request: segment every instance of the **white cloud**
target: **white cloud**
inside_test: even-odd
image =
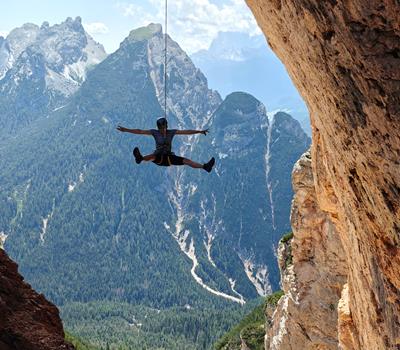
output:
[[[90,23],[84,23],[83,25],[85,29],[88,33],[92,35],[97,34],[105,34],[109,33],[109,29],[104,23],[100,22],[94,22]]]
[[[190,54],[201,49],[207,49],[219,31],[232,31],[245,32],[252,35],[261,33],[251,12],[243,0],[226,0],[224,4],[220,5],[213,4],[210,0],[175,0],[169,2],[168,15],[168,31],[172,38],[175,40]],[[133,23],[137,26],[147,25],[151,22],[156,22],[161,23],[164,27],[164,12],[165,0],[148,0],[143,2],[141,6],[126,2],[119,2],[117,6],[122,12],[124,16],[128,16],[133,19]]]
[[[6,31],[0,30],[0,36],[4,37],[5,38],[8,34],[10,32]]]

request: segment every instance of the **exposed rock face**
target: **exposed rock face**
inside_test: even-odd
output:
[[[54,305],[47,301],[42,294],[37,294],[28,284],[23,281],[23,277],[17,272],[17,264],[10,260],[4,250],[0,249],[0,350],[48,350],[57,349],[74,350],[73,346],[64,341],[64,333],[58,310]]]
[[[9,77],[3,82],[1,87],[2,91],[10,91],[32,76],[40,78],[44,75],[46,86],[49,90],[68,96],[77,90],[86,77],[87,71],[106,57],[104,48],[93,40],[85,31],[81,23],[81,19],[78,17],[74,20],[68,17],[65,22],[51,26],[45,21],[41,27],[29,23],[11,31],[0,47],[0,79],[4,78],[6,73],[10,70]],[[36,71],[34,63],[41,67],[41,72]]]
[[[8,137],[37,119],[48,115],[52,110],[56,110],[66,104],[66,99],[79,89],[85,80],[89,71],[106,57],[106,53],[101,45],[97,43],[85,32],[79,16],[75,20],[68,18],[60,24],[56,24],[50,27],[48,23],[44,22],[41,27],[33,24],[25,24],[21,27],[12,30],[6,39],[0,38],[0,131],[4,137]]]
[[[345,284],[342,291],[342,295],[338,305],[339,322],[338,326],[339,336],[339,340],[342,349],[360,348],[358,338],[354,336],[357,335],[357,331],[354,329],[354,325],[352,319],[349,304],[348,286],[349,285]]]
[[[286,66],[288,71],[306,102],[310,111],[313,134],[312,158],[317,200],[323,210],[328,212],[338,230],[347,261],[348,281],[348,300],[343,300],[342,305],[348,305],[346,313],[340,313],[340,329],[339,339],[347,339],[341,346],[346,349],[398,349],[400,345],[400,177],[400,125],[399,121],[400,101],[400,27],[400,5],[393,1],[328,1],[292,0],[284,1],[247,0],[271,46]]]
[[[0,79],[2,79],[6,73],[12,66],[15,61],[24,50],[35,41],[39,33],[40,29],[37,25],[29,23],[25,23],[21,28],[16,28],[10,32],[6,39],[0,39]]]
[[[338,345],[337,336],[337,305],[345,279],[346,269],[343,250],[338,234],[327,214],[321,211],[317,204],[312,172],[310,155],[307,151],[294,166],[293,175],[293,186],[295,193],[292,205],[291,220],[294,235],[291,242],[281,243],[279,247],[279,261],[282,277],[282,285],[286,295],[280,300],[266,337],[266,349],[337,349]]]

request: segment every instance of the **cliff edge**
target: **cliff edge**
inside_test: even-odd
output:
[[[4,250],[0,249],[0,350],[72,350],[75,348],[64,340],[64,333],[62,324],[58,310],[53,304],[47,301],[43,295],[35,292],[27,283],[23,281],[23,277],[18,273],[17,264],[12,261],[7,255]]]

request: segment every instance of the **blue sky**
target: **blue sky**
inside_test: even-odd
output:
[[[128,35],[129,31],[137,27],[153,22],[164,23],[164,0],[67,0],[7,0],[1,4],[0,23],[0,35],[4,35],[14,28],[28,22],[39,24],[47,20],[51,25],[62,22],[68,17],[80,16],[87,31],[98,41],[103,44],[108,52],[114,52],[118,47],[120,42]],[[169,0],[169,33],[189,54],[208,47],[212,39],[217,35],[218,31],[239,31],[254,34],[260,33],[255,21],[244,0]]]

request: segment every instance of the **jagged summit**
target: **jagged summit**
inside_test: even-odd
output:
[[[132,30],[127,38],[128,42],[135,42],[139,41],[148,40],[157,35],[157,36],[161,36],[163,34],[162,30],[162,26],[163,25],[159,24],[152,23],[147,26],[142,27]]]
[[[261,105],[261,102],[254,97],[254,96],[250,94],[245,92],[238,91],[230,94],[226,97],[225,102],[226,106],[228,106],[233,109],[247,110],[251,110]]]
[[[75,85],[79,85],[79,83],[85,79],[85,74],[88,67],[98,63],[106,57],[106,53],[102,45],[94,41],[92,37],[86,33],[82,25],[82,21],[80,17],[73,19],[69,16],[64,22],[50,26],[48,22],[44,22],[40,27],[34,24],[28,23],[19,28],[12,30],[6,39],[6,43],[1,46],[0,50],[0,75],[4,77],[8,70],[12,70],[12,67],[17,67],[26,66],[28,57],[35,55],[42,59],[47,71],[47,85],[53,85],[54,89],[66,95],[70,94],[74,88],[68,84],[56,84],[55,80],[60,80],[63,76]],[[20,55],[25,52],[25,56]],[[62,77],[54,76],[58,74]]]
[[[5,39],[5,43],[0,46],[0,79],[2,79],[7,71],[13,66],[22,52],[32,45],[35,50],[45,55],[45,57],[54,57],[54,50],[61,51],[65,51],[65,47],[82,47],[89,42],[94,41],[85,31],[82,25],[82,21],[80,17],[73,19],[69,16],[64,22],[50,26],[48,21],[43,22],[41,26],[31,23],[26,23],[19,27],[12,30]],[[101,51],[105,52],[101,44],[95,43],[98,49],[98,53]],[[68,55],[67,50],[64,54]]]
[[[280,112],[275,113],[272,120],[276,128],[282,131],[283,130],[286,132],[290,131],[296,135],[296,137],[304,138],[305,133],[301,126],[300,122],[292,117],[291,115],[282,111],[278,111]]]
[[[72,19],[72,17],[67,17],[67,19],[63,22],[66,23],[80,24],[81,26],[82,22],[82,18],[80,16],[76,16],[75,19]]]
[[[268,125],[268,120],[265,107],[262,103],[253,96],[244,92],[233,92],[226,97],[223,103],[219,107],[217,112],[214,116],[214,122],[218,125],[222,127],[229,125],[245,123],[249,123],[252,118],[255,122],[261,125]]]
[[[55,24],[50,28],[58,28],[62,30],[69,30],[78,32],[83,33],[85,33],[84,26],[83,28],[81,16],[80,18],[78,15],[75,19],[70,18],[72,17],[67,17],[67,19],[59,24]],[[46,26],[46,22],[44,22],[42,26]]]
[[[87,72],[94,66],[102,61],[107,55],[102,45],[94,41],[92,37],[84,30],[80,16],[73,19],[69,17],[64,22],[50,26],[48,22],[44,22],[40,27],[34,24],[28,23],[11,31],[6,39],[0,40],[0,106],[19,106],[14,110],[7,107],[0,117],[0,124],[6,132],[12,131],[16,126],[26,125],[40,116],[44,116],[47,110],[60,107],[64,102],[66,98],[76,92],[86,78]]]
[[[77,78],[84,79],[84,70],[88,67],[81,67],[98,63],[105,58],[106,54],[102,45],[94,41],[90,35],[86,33],[82,25],[82,21],[80,17],[73,19],[69,16],[64,22],[50,26],[48,22],[44,22],[40,27],[34,24],[28,23],[11,31],[0,48],[0,79],[4,78],[7,71],[19,63],[21,54],[29,48],[29,55],[37,54],[42,56],[46,66],[57,73],[69,73],[63,72],[63,68],[67,65],[78,63],[79,67],[75,67]],[[65,88],[62,92],[66,93]],[[76,80],[72,76],[72,80]]]
[[[26,23],[20,27],[13,29],[2,42],[0,48],[0,80],[4,77],[6,73],[13,65],[16,60],[23,51],[36,40],[38,34],[40,30],[39,26],[31,23]]]

